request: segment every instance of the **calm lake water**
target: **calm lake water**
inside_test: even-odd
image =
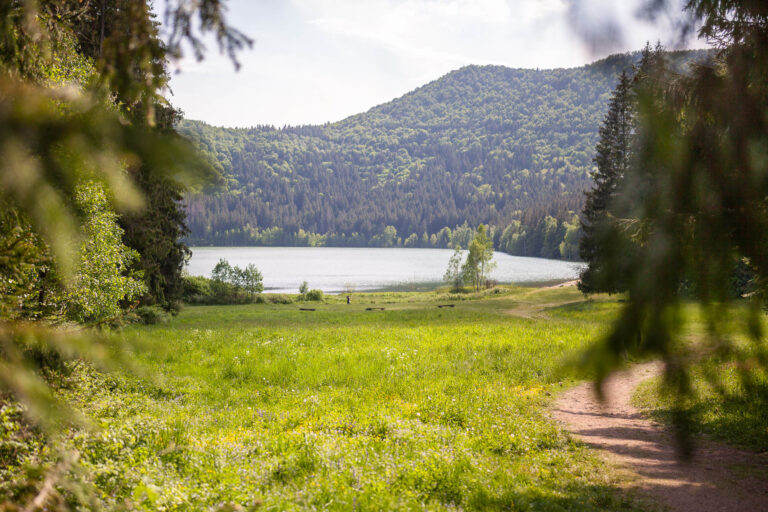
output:
[[[192,247],[192,256],[187,268],[189,274],[210,277],[211,271],[220,258],[226,258],[230,264],[242,267],[250,263],[254,263],[264,276],[265,291],[284,293],[296,293],[302,281],[308,281],[310,288],[320,289],[327,293],[340,293],[345,290],[366,291],[391,289],[404,290],[424,290],[440,285],[450,257],[454,251],[447,249],[289,247]],[[517,257],[497,252],[494,257],[497,267],[490,276],[502,283],[538,283],[563,281],[577,278],[582,264],[536,258]]]

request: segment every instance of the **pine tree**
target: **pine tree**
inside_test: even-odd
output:
[[[618,282],[607,283],[601,273],[602,255],[605,248],[600,234],[606,224],[611,221],[610,208],[613,199],[616,195],[621,181],[626,175],[629,167],[633,131],[632,80],[626,72],[622,72],[609,104],[609,110],[600,129],[600,138],[596,148],[596,155],[594,159],[597,169],[592,175],[595,186],[585,194],[585,202],[581,221],[583,233],[579,246],[579,254],[582,260],[587,263],[587,268],[582,272],[578,287],[583,293],[608,292],[622,291],[623,286]]]

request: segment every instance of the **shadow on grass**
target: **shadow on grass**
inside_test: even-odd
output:
[[[768,453],[768,400],[763,396],[754,396],[750,398],[743,397],[720,400],[705,400],[688,407],[686,411],[692,419],[692,426],[695,433],[705,434],[715,439],[727,442],[761,453]],[[647,412],[651,417],[664,424],[673,424],[673,410],[662,408]]]
[[[494,496],[482,491],[475,493],[468,501],[465,510],[490,511],[550,511],[554,512],[567,511],[646,511],[651,510],[646,505],[642,505],[630,494],[625,493],[612,486],[604,485],[571,485],[556,494],[542,490],[532,490],[522,491],[510,490]]]

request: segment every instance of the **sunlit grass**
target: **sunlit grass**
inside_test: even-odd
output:
[[[548,416],[547,408],[556,393],[572,383],[557,372],[563,359],[580,351],[599,334],[616,304],[582,301],[574,290],[512,290],[485,299],[454,301],[455,307],[439,309],[447,294],[409,294],[355,295],[349,307],[342,298],[330,298],[312,311],[299,311],[300,304],[190,307],[166,325],[128,328],[125,336],[143,342],[137,359],[158,378],[154,384],[134,378],[101,375],[83,368],[76,371],[66,394],[102,428],[99,435],[84,434],[73,438],[104,502],[117,504],[127,500],[144,510],[205,510],[251,508],[270,510],[625,510],[631,506],[615,492],[615,478],[581,446],[572,442]],[[365,311],[372,302],[387,308],[383,311]],[[537,304],[541,318],[526,317]]]

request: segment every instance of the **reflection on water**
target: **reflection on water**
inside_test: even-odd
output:
[[[440,284],[453,250],[445,249],[285,247],[192,247],[192,256],[187,269],[190,274],[210,277],[211,271],[220,258],[225,258],[233,265],[243,266],[254,263],[264,276],[265,291],[296,294],[302,281],[308,281],[310,288],[322,289],[325,293],[339,293],[345,290],[368,291],[398,287],[404,289],[422,289]],[[494,257],[497,267],[490,276],[502,283],[523,283],[561,281],[577,278],[582,264],[536,258],[517,257],[497,252]]]

